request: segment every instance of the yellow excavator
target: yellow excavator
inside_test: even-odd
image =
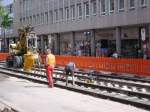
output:
[[[6,64],[8,67],[21,68],[23,67],[25,71],[30,71],[34,66],[37,62],[38,58],[39,58],[37,50],[37,37],[34,31],[33,32],[33,27],[29,26],[25,26],[27,27],[23,27],[23,28],[18,30],[19,37],[19,41],[15,44],[10,44],[9,46],[9,50],[10,56],[7,58],[6,63]]]

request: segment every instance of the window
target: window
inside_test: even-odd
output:
[[[134,8],[135,8],[135,0],[129,0],[129,5],[131,9]]]
[[[69,8],[67,6],[65,9],[65,15],[67,21],[69,18]]]
[[[8,12],[11,13],[13,13],[13,5],[12,4],[7,7],[8,8]]]
[[[84,4],[84,8],[85,16],[89,16],[89,2],[85,2]]]
[[[92,6],[92,14],[94,14],[95,16],[97,9],[96,0],[92,0],[91,2]]]
[[[140,0],[140,6],[143,6],[141,7],[146,6],[147,2],[147,0]]]
[[[32,26],[32,16],[30,16],[30,23]]]
[[[101,11],[101,14],[104,15],[105,15],[106,11],[106,1],[105,0],[101,0],[100,2],[101,6],[100,5],[101,9],[100,7]]]
[[[35,23],[40,24],[40,21],[39,14],[37,14],[37,19],[36,20],[37,22]]]
[[[49,17],[50,21],[49,19],[50,23],[53,23],[53,12],[51,11],[49,11]]]
[[[58,10],[55,10],[54,13],[55,14],[54,18],[55,22],[58,22]]]
[[[34,14],[33,16],[33,25],[37,24],[36,23],[36,18]]]
[[[41,13],[41,24],[44,24],[44,15],[45,14]]]
[[[27,17],[26,20],[27,20],[27,24],[29,24],[29,17]]]
[[[23,24],[25,24],[26,20],[24,16],[23,20]]]
[[[124,2],[126,1],[123,0],[119,0],[118,4],[119,6],[118,5],[119,9],[120,10],[124,10],[124,4],[125,6]]]
[[[63,20],[63,8],[60,8],[59,11],[59,16],[60,20]]]
[[[72,5],[71,8],[71,18],[74,19],[75,19],[75,5]]]
[[[45,12],[45,23],[48,24],[48,12]]]
[[[78,18],[81,18],[82,16],[82,8],[81,3],[79,4],[77,4],[77,8]]]
[[[20,18],[20,22],[22,25],[23,21],[22,20],[24,19]]]
[[[114,12],[114,0],[109,0],[109,12]]]

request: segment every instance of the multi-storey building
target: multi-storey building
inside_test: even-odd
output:
[[[150,47],[150,0],[15,0],[15,20],[16,30],[23,25],[31,24],[35,29],[38,35],[39,39],[39,46],[43,52],[48,47],[52,48],[53,51],[58,54],[65,54],[88,55],[95,55],[100,56],[107,55],[111,53],[111,51],[115,51],[115,50],[125,56],[137,56],[141,52],[147,53]]]

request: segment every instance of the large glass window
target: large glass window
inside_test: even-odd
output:
[[[125,0],[119,0],[118,4],[119,6],[118,5],[119,9],[120,10],[124,10],[124,4],[125,6],[124,2],[125,4]]]
[[[82,8],[81,3],[79,4],[77,4],[77,8],[78,18],[82,17]]]
[[[84,8],[85,16],[89,16],[89,2],[85,2],[84,4]]]
[[[104,0],[100,0],[100,5],[101,9],[100,7],[101,11],[101,13],[103,16],[106,12],[106,1]]]
[[[96,14],[97,9],[96,0],[92,0],[91,2],[92,8],[92,14]]]
[[[109,10],[110,12],[114,12],[114,0],[109,0]]]

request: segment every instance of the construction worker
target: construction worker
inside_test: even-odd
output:
[[[53,76],[53,72],[56,62],[55,57],[56,56],[52,54],[50,49],[48,49],[46,53],[47,53],[46,58],[45,66],[46,68],[46,72],[47,78],[49,85],[49,87],[52,87],[50,88],[54,87]]]
[[[68,86],[68,77],[71,76],[72,76],[72,80],[73,86],[75,84],[74,79],[74,73],[76,66],[74,62],[69,62],[65,67],[66,81],[66,86]]]

